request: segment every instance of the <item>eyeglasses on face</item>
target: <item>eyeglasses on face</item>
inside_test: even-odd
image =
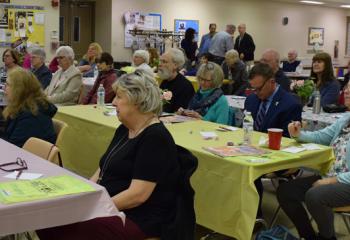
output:
[[[207,79],[199,76],[197,77],[199,82],[209,83],[213,81],[211,79]]]
[[[266,80],[265,80],[263,84],[262,85],[262,86],[254,88],[251,89],[256,92],[260,92],[264,87],[265,85],[270,79]]]
[[[24,170],[28,169],[26,161],[22,159],[19,157],[17,157],[16,160],[17,161],[11,162],[0,164],[0,170],[2,170],[6,172],[10,172]]]

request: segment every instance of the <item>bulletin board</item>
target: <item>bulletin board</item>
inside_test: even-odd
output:
[[[143,45],[145,41],[150,41],[150,39],[136,39],[133,35],[129,33],[129,30],[135,30],[133,29],[142,30],[156,30],[160,31],[162,28],[162,18],[161,14],[153,13],[146,14],[138,11],[128,11],[124,13],[125,29],[125,42],[124,47],[126,48],[130,48],[136,41],[138,45]],[[144,49],[144,47],[140,47],[140,46],[137,48]]]
[[[45,29],[44,25],[45,21],[45,15],[44,8],[39,6],[28,6],[22,5],[4,4],[0,4],[0,47],[9,47],[13,43],[21,39],[26,39],[26,45],[29,46],[33,44],[44,46],[45,42]]]

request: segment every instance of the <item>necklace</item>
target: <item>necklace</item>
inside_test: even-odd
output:
[[[99,174],[99,177],[97,181],[97,183],[98,185],[101,181],[112,160],[112,157],[117,153],[132,139],[138,136],[140,132],[150,125],[155,116],[153,116],[148,119],[145,122],[142,126],[135,134],[133,138],[128,138],[129,132],[128,130],[127,132],[121,139],[111,150],[108,154],[105,159],[105,161]],[[124,143],[123,141],[126,139],[126,140]]]

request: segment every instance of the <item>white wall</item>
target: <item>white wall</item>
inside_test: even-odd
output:
[[[232,23],[237,25],[242,22],[247,23],[247,32],[253,36],[257,47],[254,58],[259,59],[264,49],[269,48],[274,48],[278,50],[282,56],[286,55],[288,50],[294,48],[298,50],[300,58],[310,58],[313,54],[307,54],[307,50],[311,48],[307,46],[308,27],[318,27],[325,28],[325,41],[324,50],[333,56],[334,40],[340,40],[339,53],[339,58],[343,63],[344,59],[346,35],[346,17],[350,11],[341,9],[270,1],[252,0],[151,0],[145,1],[143,0],[112,0],[112,44],[111,48],[113,57],[117,60],[130,60],[132,50],[124,48],[124,24],[122,20],[123,13],[129,10],[140,11],[146,13],[158,13],[162,14],[163,28],[173,31],[174,19],[190,19],[199,20],[200,28],[200,35],[207,33],[209,23],[216,22],[219,30],[224,30],[226,23]],[[282,25],[282,17],[289,17],[289,23],[286,27]],[[235,36],[239,35],[236,31]]]
[[[99,0],[95,2],[95,41],[99,43],[103,48],[103,50],[107,52],[111,52],[112,34],[112,4],[112,0]]]
[[[53,8],[51,5],[51,1],[47,0],[11,0],[11,4],[18,5],[40,6],[44,7],[45,19],[45,50],[47,55],[47,59],[49,62],[55,53],[55,51],[51,51],[51,31],[59,31],[59,7],[57,7]],[[2,56],[3,51],[7,48],[0,48],[0,56]],[[3,65],[2,61],[0,61],[0,65],[2,66]]]

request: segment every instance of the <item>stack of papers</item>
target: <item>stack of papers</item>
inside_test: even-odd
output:
[[[292,153],[297,153],[308,150],[318,150],[322,149],[319,145],[311,143],[307,143],[309,144],[301,144],[301,146],[299,147],[294,146],[282,149],[280,150],[282,151]]]

